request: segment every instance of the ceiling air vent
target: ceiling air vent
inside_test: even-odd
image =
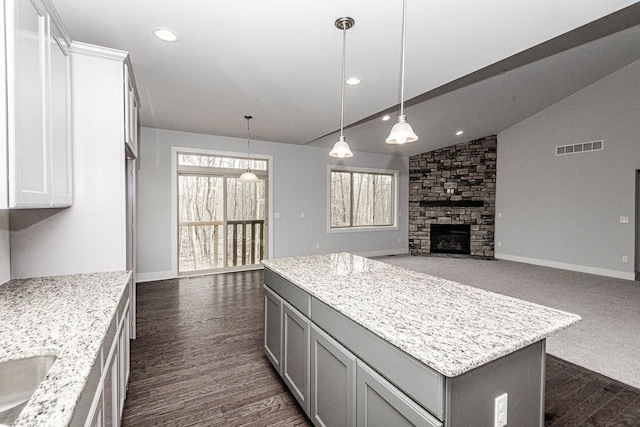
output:
[[[561,155],[578,153],[594,151],[603,150],[603,139],[598,141],[594,141],[575,144],[560,146],[555,146],[555,155]]]

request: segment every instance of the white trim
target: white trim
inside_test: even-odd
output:
[[[52,21],[60,32],[62,37],[69,46],[71,43],[71,39],[68,33],[64,24],[51,0],[41,0],[44,6],[50,16]]]
[[[548,267],[597,275],[622,279],[631,280],[635,280],[635,275],[632,273],[579,265],[539,259],[524,257],[513,255],[499,253],[495,253],[494,256],[495,259],[511,261]]]
[[[211,269],[199,271],[191,271],[187,273],[180,274],[177,279],[188,278],[215,275],[227,273],[242,272],[258,270],[263,270],[264,266],[261,264],[253,264],[249,265],[230,267],[215,269]]]
[[[380,256],[401,255],[407,255],[410,253],[406,247],[401,249],[390,249],[371,251],[360,252],[356,252],[355,254],[363,257],[376,257]]]
[[[333,165],[327,165],[327,179],[326,202],[326,225],[328,234],[341,233],[361,232],[384,231],[395,231],[399,230],[399,217],[400,213],[399,206],[399,183],[400,171],[396,169],[383,169]],[[343,172],[366,173],[393,175],[394,179],[394,221],[393,225],[385,226],[372,226],[332,228],[331,225],[331,171]]]
[[[327,233],[331,234],[338,233],[364,232],[389,231],[395,231],[399,230],[399,227],[394,225],[386,226],[357,226],[353,227],[331,228],[329,224]]]
[[[180,152],[187,152],[197,154],[234,157],[246,157],[246,154],[235,152],[185,147],[171,146],[171,221],[170,225],[171,241],[171,278],[178,278],[178,212],[177,189],[178,172],[177,155]],[[268,250],[265,259],[270,259],[273,255],[273,244],[274,240],[273,231],[273,162],[273,155],[251,154],[251,158],[266,160],[268,161],[268,213],[266,218],[268,230]]]
[[[167,271],[150,272],[142,273],[135,273],[135,283],[138,283],[154,281],[171,279],[175,279],[176,277],[171,270]]]
[[[76,53],[80,53],[88,55],[93,56],[120,61],[125,61],[128,56],[128,52],[94,45],[75,41],[73,41],[70,46],[71,51]]]

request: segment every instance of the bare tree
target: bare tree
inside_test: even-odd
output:
[[[259,262],[263,253],[266,186],[264,180],[257,183],[240,183],[235,176],[213,176],[206,174],[182,173],[178,177],[179,223],[179,271],[210,269],[222,266],[226,263],[223,256],[226,244],[229,265],[237,265],[238,258],[243,264],[249,262]],[[247,166],[246,159],[238,159],[199,155],[179,154],[180,165],[243,170]],[[266,161],[252,161],[251,166],[265,171]],[[225,209],[226,219],[230,224],[225,231]]]

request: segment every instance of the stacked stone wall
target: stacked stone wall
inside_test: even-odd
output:
[[[412,255],[430,254],[430,224],[469,224],[471,229],[471,255],[484,258],[493,258],[494,254],[496,173],[497,148],[497,136],[491,136],[440,149],[410,157],[409,222],[409,248]]]

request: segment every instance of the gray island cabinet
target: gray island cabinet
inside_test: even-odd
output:
[[[544,422],[545,338],[579,321],[579,316],[345,253],[265,260],[264,352],[306,414],[316,426],[427,426],[431,427],[496,426],[541,427]],[[496,401],[498,397],[506,398],[506,405]]]

